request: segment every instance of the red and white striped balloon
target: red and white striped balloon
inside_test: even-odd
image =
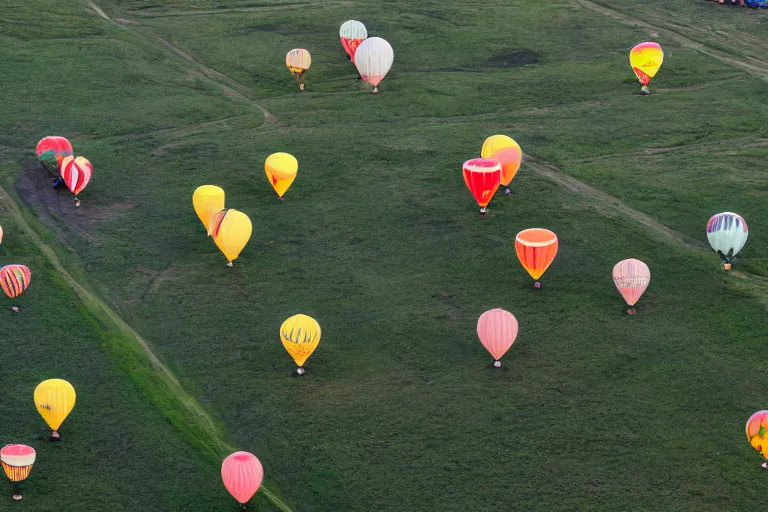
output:
[[[87,159],[81,156],[75,157],[69,155],[62,160],[60,168],[60,173],[70,191],[76,196],[85,188],[91,179],[93,170],[92,165]]]
[[[483,345],[495,360],[494,367],[501,367],[500,359],[509,349],[513,344],[518,334],[518,323],[513,314],[500,308],[487,311],[481,315],[478,321],[477,328],[478,337]]]

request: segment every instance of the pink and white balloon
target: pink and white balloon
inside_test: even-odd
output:
[[[481,315],[478,320],[477,329],[478,336],[481,342],[495,360],[494,367],[501,367],[500,359],[510,348],[515,341],[518,334],[519,327],[518,322],[512,313],[500,308],[487,311]]]
[[[641,261],[636,259],[626,259],[616,264],[613,269],[613,280],[618,290],[624,298],[629,307],[627,313],[634,316],[636,312],[634,306],[639,300],[647,288],[650,282],[650,271],[647,265]]]
[[[390,44],[384,39],[377,37],[371,37],[362,42],[357,48],[354,55],[354,62],[362,79],[374,86],[373,93],[377,93],[379,84],[387,74],[391,68],[394,57],[394,53]]]

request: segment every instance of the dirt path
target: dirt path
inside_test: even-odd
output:
[[[590,0],[575,0],[577,4],[614,20],[627,26],[643,28],[653,32],[663,33],[665,37],[676,41],[684,47],[692,49],[709,57],[742,70],[765,81],[768,81],[768,64],[753,58],[739,58],[700,42],[694,40],[667,26],[659,26],[651,24]]]
[[[182,58],[194,67],[212,83],[222,90],[225,95],[236,98],[247,103],[261,111],[264,116],[265,124],[277,124],[279,119],[258,103],[248,97],[249,89],[232,78],[205,65],[163,38],[149,28],[127,20],[120,19],[120,24],[114,21],[91,0],[88,0],[88,5],[100,16],[106,20],[124,27],[149,40],[153,40]]]

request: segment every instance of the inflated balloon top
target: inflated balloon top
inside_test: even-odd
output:
[[[264,165],[267,178],[281,201],[285,193],[296,178],[298,169],[298,162],[295,157],[287,153],[279,152],[271,155],[267,158]]]
[[[34,391],[34,402],[40,414],[52,430],[51,439],[58,440],[60,437],[58,430],[63,422],[71,412],[76,402],[76,395],[74,387],[67,380],[57,379],[50,379],[40,383]]]
[[[11,264],[0,268],[0,286],[8,297],[13,299],[17,297],[27,289],[31,280],[31,272],[29,268],[23,265]]]
[[[477,158],[465,161],[462,167],[463,178],[466,185],[472,194],[480,208],[480,214],[483,215],[487,212],[487,207],[494,195],[500,185],[501,173],[501,165],[498,160],[485,158]]]
[[[349,56],[353,63],[355,62],[355,54],[358,47],[368,36],[366,28],[361,22],[354,20],[348,20],[342,24],[339,31],[339,35],[343,48]]]
[[[57,175],[59,174],[60,164],[64,157],[69,156],[73,154],[73,149],[71,144],[66,138],[59,136],[47,136],[40,140],[36,147],[36,153],[39,160],[44,167],[51,173]]]
[[[642,85],[641,92],[646,95],[650,92],[647,87],[650,81],[657,73],[663,62],[664,55],[662,49],[658,43],[652,42],[642,42],[633,47],[630,52],[630,63],[635,74]]]
[[[647,265],[641,261],[636,259],[626,259],[616,264],[613,269],[613,280],[618,290],[624,298],[629,307],[627,313],[633,316],[636,312],[634,306],[647,288],[650,282],[650,271]]]
[[[505,194],[510,194],[509,185],[515,176],[519,169],[522,161],[523,152],[519,145],[511,138],[505,135],[494,135],[487,138],[484,142],[481,151],[481,157],[498,160],[501,165],[501,171],[500,184],[505,187]]]
[[[477,325],[477,333],[481,342],[495,360],[494,367],[502,367],[500,359],[509,349],[515,341],[518,334],[518,322],[512,313],[500,308],[487,311],[480,316]]]
[[[248,502],[258,490],[262,482],[264,474],[262,465],[256,456],[248,452],[238,451],[225,458],[221,467],[221,474],[223,482],[226,488],[230,493],[240,504],[244,504]]]
[[[0,451],[0,462],[5,473],[11,482],[20,482],[26,479],[29,475],[36,459],[36,451],[29,446],[20,444],[11,444],[3,447]],[[22,495],[19,493],[18,488],[14,488],[13,499],[18,501],[22,499]]]
[[[731,212],[724,212],[716,214],[709,219],[707,226],[707,238],[712,248],[725,261],[725,270],[731,270],[732,259],[739,253],[746,243],[748,236],[748,228],[744,219],[738,214]]]
[[[215,243],[228,260],[227,267],[232,267],[234,260],[238,258],[241,252],[250,239],[252,232],[252,223],[247,215],[239,211],[232,209],[226,209],[213,214],[210,226],[211,234]]]
[[[762,410],[752,414],[747,421],[746,426],[746,434],[751,446],[757,451],[762,452],[766,459],[768,459],[768,411]]]
[[[291,49],[286,56],[286,65],[291,73],[299,84],[300,90],[304,91],[304,73],[310,68],[311,62],[311,57],[309,52],[305,49]]]
[[[557,236],[552,231],[541,228],[532,228],[521,231],[517,235],[515,241],[515,247],[518,258],[520,262],[525,269],[534,280],[534,288],[541,288],[541,284],[538,280],[549,267],[557,254],[559,244]]]
[[[355,63],[362,79],[374,86],[372,92],[377,93],[379,84],[384,78],[390,70],[393,63],[394,53],[390,44],[384,39],[377,37],[371,37],[360,44],[355,53]]]
[[[75,157],[71,155],[65,157],[61,162],[60,169],[60,173],[69,190],[74,194],[76,202],[74,206],[79,207],[81,203],[77,196],[87,185],[91,179],[93,170],[92,164],[85,158],[81,156]]]
[[[211,234],[211,221],[214,214],[225,208],[225,194],[224,190],[217,186],[211,185],[204,185],[197,188],[193,194],[193,206],[197,215],[207,231],[209,237]]]
[[[280,336],[284,347],[294,360],[297,366],[297,374],[302,376],[305,372],[303,365],[317,347],[321,338],[321,330],[320,326],[316,320],[309,316],[301,314],[297,314],[284,321],[280,328]]]

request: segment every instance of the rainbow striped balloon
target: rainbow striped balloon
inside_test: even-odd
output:
[[[0,268],[0,285],[8,297],[13,298],[17,297],[26,290],[30,283],[31,277],[31,272],[27,266],[12,264]]]

